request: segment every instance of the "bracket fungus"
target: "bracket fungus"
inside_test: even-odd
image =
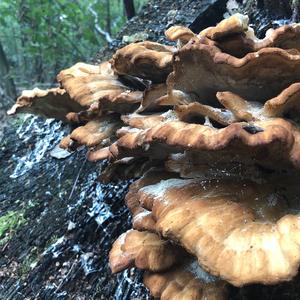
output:
[[[270,284],[290,279],[296,275],[300,262],[299,240],[300,234],[300,216],[287,214],[285,210],[284,199],[264,186],[260,186],[253,183],[243,182],[239,184],[224,179],[222,183],[218,180],[214,181],[171,179],[153,185],[146,186],[140,190],[137,197],[142,206],[152,212],[153,217],[156,221],[156,230],[164,237],[180,244],[190,253],[197,257],[200,265],[210,273],[220,277],[237,286],[252,283],[261,283]],[[274,201],[271,203],[267,202],[270,197]]]
[[[66,115],[70,112],[78,112],[84,108],[80,104],[73,100],[70,96],[64,89],[58,88],[53,88],[46,90],[42,90],[38,88],[34,88],[33,90],[24,90],[21,95],[16,102],[11,108],[8,112],[9,116],[18,113],[28,113],[37,114],[43,116],[47,118],[55,118],[63,121],[67,121]]]
[[[195,261],[183,264],[168,271],[164,272],[152,272],[146,271],[144,275],[144,283],[154,297],[164,300],[172,299],[177,300],[185,299],[202,300],[210,299],[211,300],[222,300],[227,298],[226,287],[224,283],[220,281],[210,282],[205,281],[202,276],[199,276],[202,272]]]
[[[166,32],[167,39],[179,42],[176,48],[148,41],[129,44],[115,53],[110,61],[97,66],[80,63],[61,72],[57,77],[61,87],[46,91],[36,90],[24,92],[9,113],[26,111],[71,122],[76,128],[61,142],[61,146],[72,150],[81,144],[88,148],[88,160],[95,161],[108,159],[110,163],[99,178],[106,182],[117,179],[138,178],[130,187],[125,202],[132,215],[132,229],[121,235],[113,245],[110,255],[110,265],[114,273],[133,266],[145,270],[144,282],[154,296],[163,299],[226,299],[225,285],[230,284],[238,287],[255,283],[268,285],[293,280],[298,271],[300,262],[300,192],[298,187],[300,166],[300,24],[292,24],[269,30],[264,39],[258,40],[248,22],[248,17],[237,13],[217,25],[196,33],[181,26],[170,27]],[[202,276],[195,266],[212,275]]]
[[[121,123],[117,117],[112,115],[107,115],[93,119],[85,124],[84,126],[80,126],[73,130],[69,137],[73,142],[79,145],[84,145],[88,147],[92,147],[98,145],[105,145],[110,144],[111,140],[114,136],[115,131],[119,128]]]
[[[176,49],[174,47],[168,46],[153,42],[145,41],[146,42],[133,43],[118,50],[114,55],[111,62],[113,68],[117,74],[127,74],[150,80],[157,83],[164,82],[169,74],[172,70],[172,59],[173,53]]]
[[[129,230],[118,238],[114,243],[109,256],[110,266],[113,273],[119,272],[133,265],[141,269],[146,269],[152,271],[163,271],[175,264],[179,251],[176,247],[168,242],[163,240],[156,234],[144,231]]]
[[[108,111],[112,110],[116,112],[116,108],[120,108],[120,112],[128,111],[132,111],[137,108],[142,99],[142,91],[132,91],[131,88],[122,83],[120,79],[113,71],[109,62],[105,62],[98,66],[91,65],[80,63],[76,64],[70,68],[60,72],[57,77],[58,81],[71,97],[74,100],[84,106],[89,107],[93,104],[98,103],[98,108],[95,104],[93,110],[97,107],[99,111]]]

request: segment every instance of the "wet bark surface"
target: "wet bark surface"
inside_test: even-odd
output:
[[[108,268],[108,253],[114,240],[123,232],[130,228],[130,217],[123,200],[130,182],[119,182],[106,185],[101,184],[96,180],[105,163],[94,164],[87,162],[84,149],[75,152],[67,158],[58,160],[51,157],[50,152],[69,129],[57,121],[47,121],[31,116],[18,121],[10,121],[8,126],[3,130],[3,138],[0,144],[0,219],[12,212],[19,216],[19,220],[5,235],[0,237],[0,300],[48,299],[149,299],[148,291],[142,286],[141,273],[133,269],[113,276]],[[98,61],[110,56],[116,48],[124,44],[121,37],[139,32],[145,33],[148,39],[156,41],[165,41],[163,35],[164,30],[174,24],[188,25],[196,31],[213,24],[222,19],[226,9],[226,1],[159,1],[153,0],[143,11],[140,16],[132,18],[115,41],[99,53]],[[300,299],[299,277],[291,282],[272,287],[265,287],[258,285],[238,289],[233,287],[229,287],[229,299]],[[263,34],[265,27],[277,25],[266,13],[255,12],[251,15],[253,24],[257,20],[257,26]]]
[[[129,227],[130,217],[122,201],[128,186],[128,182],[120,182],[116,184],[102,185],[97,182],[97,177],[101,170],[102,165],[87,163],[83,149],[62,160],[56,160],[50,157],[49,152],[58,143],[61,136],[62,125],[54,121],[46,122],[30,116],[16,132],[15,125],[6,131],[5,138],[1,144],[0,199],[1,216],[11,212],[22,212],[24,221],[11,235],[8,241],[0,245],[0,299],[130,299],[141,296],[145,298],[147,293],[138,281],[141,275],[134,271],[122,273],[118,276],[112,276],[108,267],[108,255],[112,242],[125,230]],[[20,143],[14,143],[18,139]]]

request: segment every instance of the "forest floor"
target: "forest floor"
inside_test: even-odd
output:
[[[148,299],[149,295],[141,283],[141,274],[133,269],[114,276],[110,272],[108,265],[108,253],[113,241],[130,226],[130,215],[122,202],[130,182],[120,182],[103,185],[96,181],[105,163],[93,164],[86,161],[85,150],[82,149],[63,159],[54,159],[50,154],[59,141],[70,129],[66,126],[53,120],[47,121],[31,116],[18,117],[7,122],[2,111],[0,117],[0,131],[2,135],[0,146],[0,300],[49,299],[104,299],[109,300]],[[212,25],[222,19],[226,1],[196,1],[186,0],[182,1],[154,0],[136,17],[127,24],[113,43],[99,52],[95,61],[103,60],[110,57],[115,49],[125,44],[124,40],[147,39],[157,41],[164,41],[163,33],[166,28],[174,24],[191,25],[196,32],[204,27]],[[230,299],[299,299],[299,288],[297,284],[288,283],[274,288],[264,288],[254,286],[240,290],[230,288]]]

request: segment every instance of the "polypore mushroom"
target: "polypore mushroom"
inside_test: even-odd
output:
[[[84,107],[72,99],[67,92],[63,89],[58,88],[54,88],[46,90],[36,88],[32,90],[24,90],[21,95],[21,96],[17,98],[17,101],[8,112],[9,116],[18,113],[30,113],[37,114],[43,116],[47,118],[55,118],[63,121],[67,121],[66,116],[69,112],[77,112],[83,109]]]
[[[180,121],[175,121],[171,120],[159,123],[148,129],[140,130],[142,129],[135,130],[123,128],[119,131],[119,138],[114,146],[118,148],[117,152],[118,157],[139,155],[164,159],[170,153],[175,153],[183,150],[215,153],[216,155],[225,154],[228,159],[232,161],[232,152],[236,155],[236,162],[244,162],[250,159],[250,163],[259,163],[266,166],[274,165],[276,161],[276,167],[293,166],[298,169],[300,168],[300,133],[296,126],[289,122],[283,119],[278,118],[259,121],[249,124],[242,122],[234,123],[224,128],[219,129],[209,126],[198,124],[190,124]]]
[[[111,63],[114,70],[117,74],[127,74],[135,76],[142,78],[148,79],[156,83],[160,83],[165,81],[167,77],[172,70],[172,58],[175,48],[168,46],[163,45],[158,43],[146,41],[147,42],[133,43],[128,45],[118,50],[113,56]]]
[[[291,49],[300,50],[300,28],[299,24],[284,25],[276,29],[270,29],[266,32],[266,36],[262,39],[256,38],[254,31],[251,27],[248,27],[249,17],[239,14],[235,14],[224,20],[214,27],[210,27],[201,31],[198,35],[198,37],[207,37],[210,41],[206,40],[208,44],[214,45],[221,49],[224,52],[237,57],[242,57],[251,52],[255,52],[263,48],[274,47],[285,49]],[[169,29],[166,35],[170,40],[179,39],[186,32],[188,34],[190,30],[187,28],[179,26],[174,26]],[[189,38],[184,40],[186,44],[195,34],[190,33]]]
[[[94,103],[94,107],[93,110],[95,110],[95,104],[98,104],[97,111],[108,111],[110,110],[124,112],[129,112],[135,110],[138,106],[142,99],[142,91],[133,91],[119,80],[118,76],[113,73],[110,63],[106,62],[98,66],[81,63],[78,63],[68,69],[61,71],[57,77],[58,80],[70,95],[70,96],[83,105],[89,107]]]
[[[177,41],[178,39],[179,44],[179,48],[186,44],[192,37],[196,36],[190,29],[182,26],[172,26],[167,30],[165,31],[165,35],[168,40],[173,41]]]
[[[107,159],[111,159],[113,156],[113,155],[110,150],[110,147],[103,147],[105,148],[100,147],[99,149],[91,150],[89,151],[87,156],[88,160],[94,162],[103,160]]]
[[[222,300],[226,299],[226,290],[224,282],[214,281],[210,282],[206,282],[207,277],[201,275],[203,274],[202,270],[198,267],[196,262],[192,261],[187,264],[183,264],[180,266],[169,271],[157,273],[147,271],[144,275],[144,283],[154,297],[163,300],[167,300],[171,299],[178,300],[182,299],[199,300]]]
[[[156,223],[150,211],[142,207],[139,202],[136,196],[137,192],[143,187],[148,185],[157,183],[162,180],[170,178],[170,177],[175,175],[171,172],[167,172],[160,168],[149,168],[140,179],[131,184],[128,192],[125,198],[125,202],[130,211],[132,215],[132,228],[139,230],[146,230],[151,232],[155,232],[155,225]]]
[[[206,117],[217,122],[222,125],[228,125],[238,121],[238,120],[230,110],[223,109],[217,108],[211,107],[213,106],[204,105],[198,102],[193,102],[187,105],[178,105],[174,109],[179,120],[188,122],[189,123],[193,123],[194,118],[201,117],[204,119]]]
[[[253,102],[248,101],[235,94],[231,92],[220,92],[216,94],[218,101],[234,114],[237,120],[251,121],[258,120],[265,120],[270,118],[279,117],[283,117],[286,115],[296,120],[298,119],[297,113],[298,115],[300,108],[300,83],[294,83],[287,88],[282,91],[279,95],[273,98],[268,100],[262,105],[261,103]]]
[[[238,57],[242,57],[251,52],[255,52],[263,48],[270,47],[275,47],[285,49],[291,49],[300,50],[300,29],[299,24],[293,24],[282,26],[276,29],[270,29],[266,32],[266,36],[262,39],[258,39],[255,35],[253,29],[249,27],[248,30],[240,34],[232,35],[224,39],[219,40],[212,43],[224,52],[232,55]]]
[[[153,233],[136,231],[137,230],[130,230],[121,235],[114,243],[109,255],[109,261],[110,267],[113,273],[119,272],[132,266],[135,266],[141,269],[145,269],[153,271],[162,271],[167,269],[176,263],[177,256],[180,250],[168,242],[163,240],[157,235]]]
[[[109,144],[110,139],[113,137],[117,129],[120,128],[120,123],[119,118],[115,115],[106,115],[108,116],[103,116],[96,119],[90,121],[86,124],[77,128],[70,133],[70,138],[77,143],[89,147],[97,146],[101,143],[102,145]]]
[[[144,91],[143,99],[140,106],[137,111],[140,112],[151,111],[151,112],[155,111],[159,111],[163,109],[162,108],[159,103],[160,103],[161,99],[166,96],[167,92],[167,85],[164,83],[160,84],[155,84],[153,85],[149,88]]]
[[[144,276],[144,281],[153,296],[162,299],[171,299],[220,300],[225,299],[226,291],[224,282],[217,281],[202,270],[194,259],[191,258],[181,249],[158,237],[158,235],[144,231],[129,230],[118,238],[114,243],[109,256],[109,261],[111,269],[113,273],[119,272],[134,265],[147,271]]]
[[[289,215],[284,209],[283,200],[274,193],[273,189],[264,184],[260,186],[249,182],[240,183],[223,180],[210,181],[170,179],[153,185],[147,186],[141,189],[137,196],[142,206],[151,211],[156,221],[156,230],[164,237],[178,242],[190,253],[196,256],[201,266],[212,274],[216,275],[237,286],[253,283],[273,284],[290,279],[297,274],[300,261],[300,242],[299,238],[300,224],[300,215]]]
[[[211,39],[213,40],[217,40],[231,35],[242,33],[248,29],[248,26],[249,20],[248,16],[237,13],[222,21],[214,27],[210,27],[205,29],[199,33],[199,36],[206,36]]]
[[[179,90],[188,94],[196,94],[200,102],[204,104],[216,104],[215,97],[216,93],[220,91],[230,91],[250,101],[255,101],[263,103],[267,100],[277,95],[284,89],[295,82],[300,81],[300,55],[278,48],[264,48],[256,52],[248,54],[242,58],[238,58],[220,51],[217,47],[206,44],[197,38],[192,38],[187,44],[174,54],[174,72],[170,74],[168,79],[169,89]]]
[[[110,163],[99,179],[106,182],[123,178],[144,176],[131,185],[125,201],[132,215],[133,230],[124,234],[116,241],[110,254],[110,263],[114,273],[134,265],[146,270],[145,282],[154,296],[163,299],[223,299],[217,284],[209,284],[195,273],[186,257],[188,252],[207,271],[237,286],[254,283],[273,284],[292,279],[298,271],[300,260],[300,221],[298,199],[299,190],[300,148],[299,114],[300,106],[300,28],[297,23],[268,31],[264,40],[257,39],[248,24],[248,17],[237,14],[196,35],[186,28],[179,26],[169,28],[166,32],[168,39],[181,41],[178,49],[152,42],[135,43],[118,50],[110,62],[95,66],[80,63],[59,73],[58,80],[64,89],[31,92],[29,96],[19,99],[13,111],[22,108],[62,119],[82,126],[77,128],[61,142],[62,146],[73,149],[80,145],[89,146],[88,159],[92,161],[108,159]]]

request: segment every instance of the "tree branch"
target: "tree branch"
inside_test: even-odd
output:
[[[89,4],[88,9],[89,12],[93,15],[94,19],[94,24],[96,32],[104,37],[108,43],[111,43],[113,40],[110,35],[108,31],[103,30],[99,24],[99,21],[97,12],[93,9],[92,4]]]

